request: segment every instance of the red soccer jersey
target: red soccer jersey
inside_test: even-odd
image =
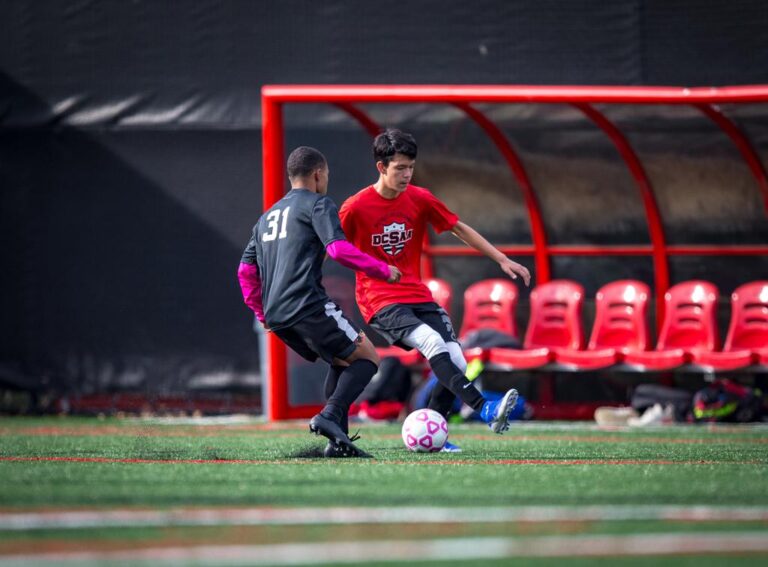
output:
[[[356,300],[363,316],[367,322],[379,311],[387,306],[398,303],[412,304],[434,301],[431,292],[421,280],[420,265],[424,235],[430,223],[438,234],[454,227],[460,219],[428,190],[414,185],[408,185],[405,191],[393,199],[385,199],[370,185],[345,201],[340,210],[342,227],[348,239],[361,250],[389,264],[397,266],[402,273],[402,278],[396,285],[372,278],[360,272],[356,272]]]

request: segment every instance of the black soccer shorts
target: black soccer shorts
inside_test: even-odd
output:
[[[376,313],[370,322],[371,327],[375,329],[389,344],[394,344],[406,350],[412,350],[412,347],[403,344],[402,340],[410,334],[414,329],[423,324],[427,325],[439,333],[445,342],[458,342],[450,318],[445,310],[433,302],[413,304],[396,304],[388,306]]]
[[[334,358],[344,359],[351,355],[362,340],[362,332],[360,328],[344,316],[340,309],[332,302],[328,302],[321,311],[316,312],[302,319],[290,327],[273,331],[286,345],[307,360],[314,362],[319,357],[331,364]]]

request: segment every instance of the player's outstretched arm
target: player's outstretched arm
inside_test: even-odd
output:
[[[327,254],[342,265],[351,269],[362,272],[371,277],[393,283],[397,283],[401,276],[400,270],[396,267],[379,260],[363,252],[346,240],[336,240],[328,245],[326,249]]]
[[[513,279],[517,279],[518,276],[522,278],[527,287],[530,283],[530,273],[528,269],[522,265],[513,261],[496,248],[474,229],[465,223],[460,221],[450,230],[453,234],[468,245],[484,254],[499,264],[501,268],[507,275]]]

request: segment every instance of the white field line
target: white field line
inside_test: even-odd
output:
[[[165,510],[134,510],[128,509],[77,511],[54,511],[11,513],[0,513],[0,531],[22,531],[46,529],[78,529],[83,528],[247,525],[252,526],[299,525],[427,523],[431,524],[452,523],[556,522],[567,521],[616,521],[639,520],[703,522],[710,521],[768,521],[768,507],[662,506],[608,506],[579,507],[545,506],[476,508],[434,507],[354,508],[350,507],[320,508],[176,508]]]
[[[54,562],[58,565],[76,564],[80,566],[92,564],[127,565],[147,564],[160,565],[305,565],[339,564],[371,561],[401,561],[409,564],[431,560],[467,560],[530,557],[563,557],[652,556],[682,554],[768,552],[768,538],[764,532],[742,532],[736,533],[659,534],[627,535],[462,538],[448,539],[314,543],[267,545],[236,545],[138,549],[127,551],[81,552],[62,552],[2,556],[2,564],[7,567],[38,565]]]

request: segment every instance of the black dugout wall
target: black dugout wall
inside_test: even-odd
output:
[[[257,372],[258,356],[249,313],[241,303],[235,275],[239,255],[261,208],[259,88],[266,83],[385,83],[648,85],[732,85],[768,82],[768,14],[760,2],[503,2],[426,1],[411,3],[404,14],[394,14],[375,3],[210,1],[152,2],[7,0],[0,10],[0,384],[77,393],[116,391],[185,392],[201,377],[228,376],[229,384]],[[676,182],[658,183],[671,232],[684,241],[768,242],[759,194],[736,151],[711,124],[662,111],[650,117],[626,114],[627,132],[654,165],[650,174]],[[647,238],[641,216],[628,211],[620,222],[591,222],[595,208],[572,207],[570,216],[558,208],[574,190],[561,178],[547,181],[559,167],[570,167],[571,179],[594,179],[592,192],[630,191],[620,161],[601,137],[565,113],[516,111],[504,127],[528,160],[549,205],[549,229],[563,242],[614,240],[629,243]],[[473,130],[433,109],[381,110],[389,122],[417,131],[423,150],[422,180],[481,230],[503,241],[530,242],[529,230],[516,202],[509,203],[509,222],[485,222],[482,207],[466,201],[473,191],[492,192],[501,169],[493,148],[475,144]],[[372,180],[368,136],[332,107],[321,106],[311,112],[287,111],[287,145],[308,144],[321,148],[331,160],[333,197],[339,201]],[[768,274],[763,257],[726,261],[720,288],[725,295],[746,278]],[[737,116],[764,162],[768,134],[765,108],[757,107]],[[593,267],[573,261],[552,268],[562,276],[585,281],[590,294],[600,282]],[[674,280],[708,276],[715,270],[687,258],[673,269]],[[480,271],[453,263],[441,269],[460,291]],[[605,272],[643,277],[643,265],[605,266]],[[708,172],[714,155],[725,174],[714,180]],[[329,275],[349,279],[343,270],[329,265]],[[681,132],[685,143],[668,132]]]

